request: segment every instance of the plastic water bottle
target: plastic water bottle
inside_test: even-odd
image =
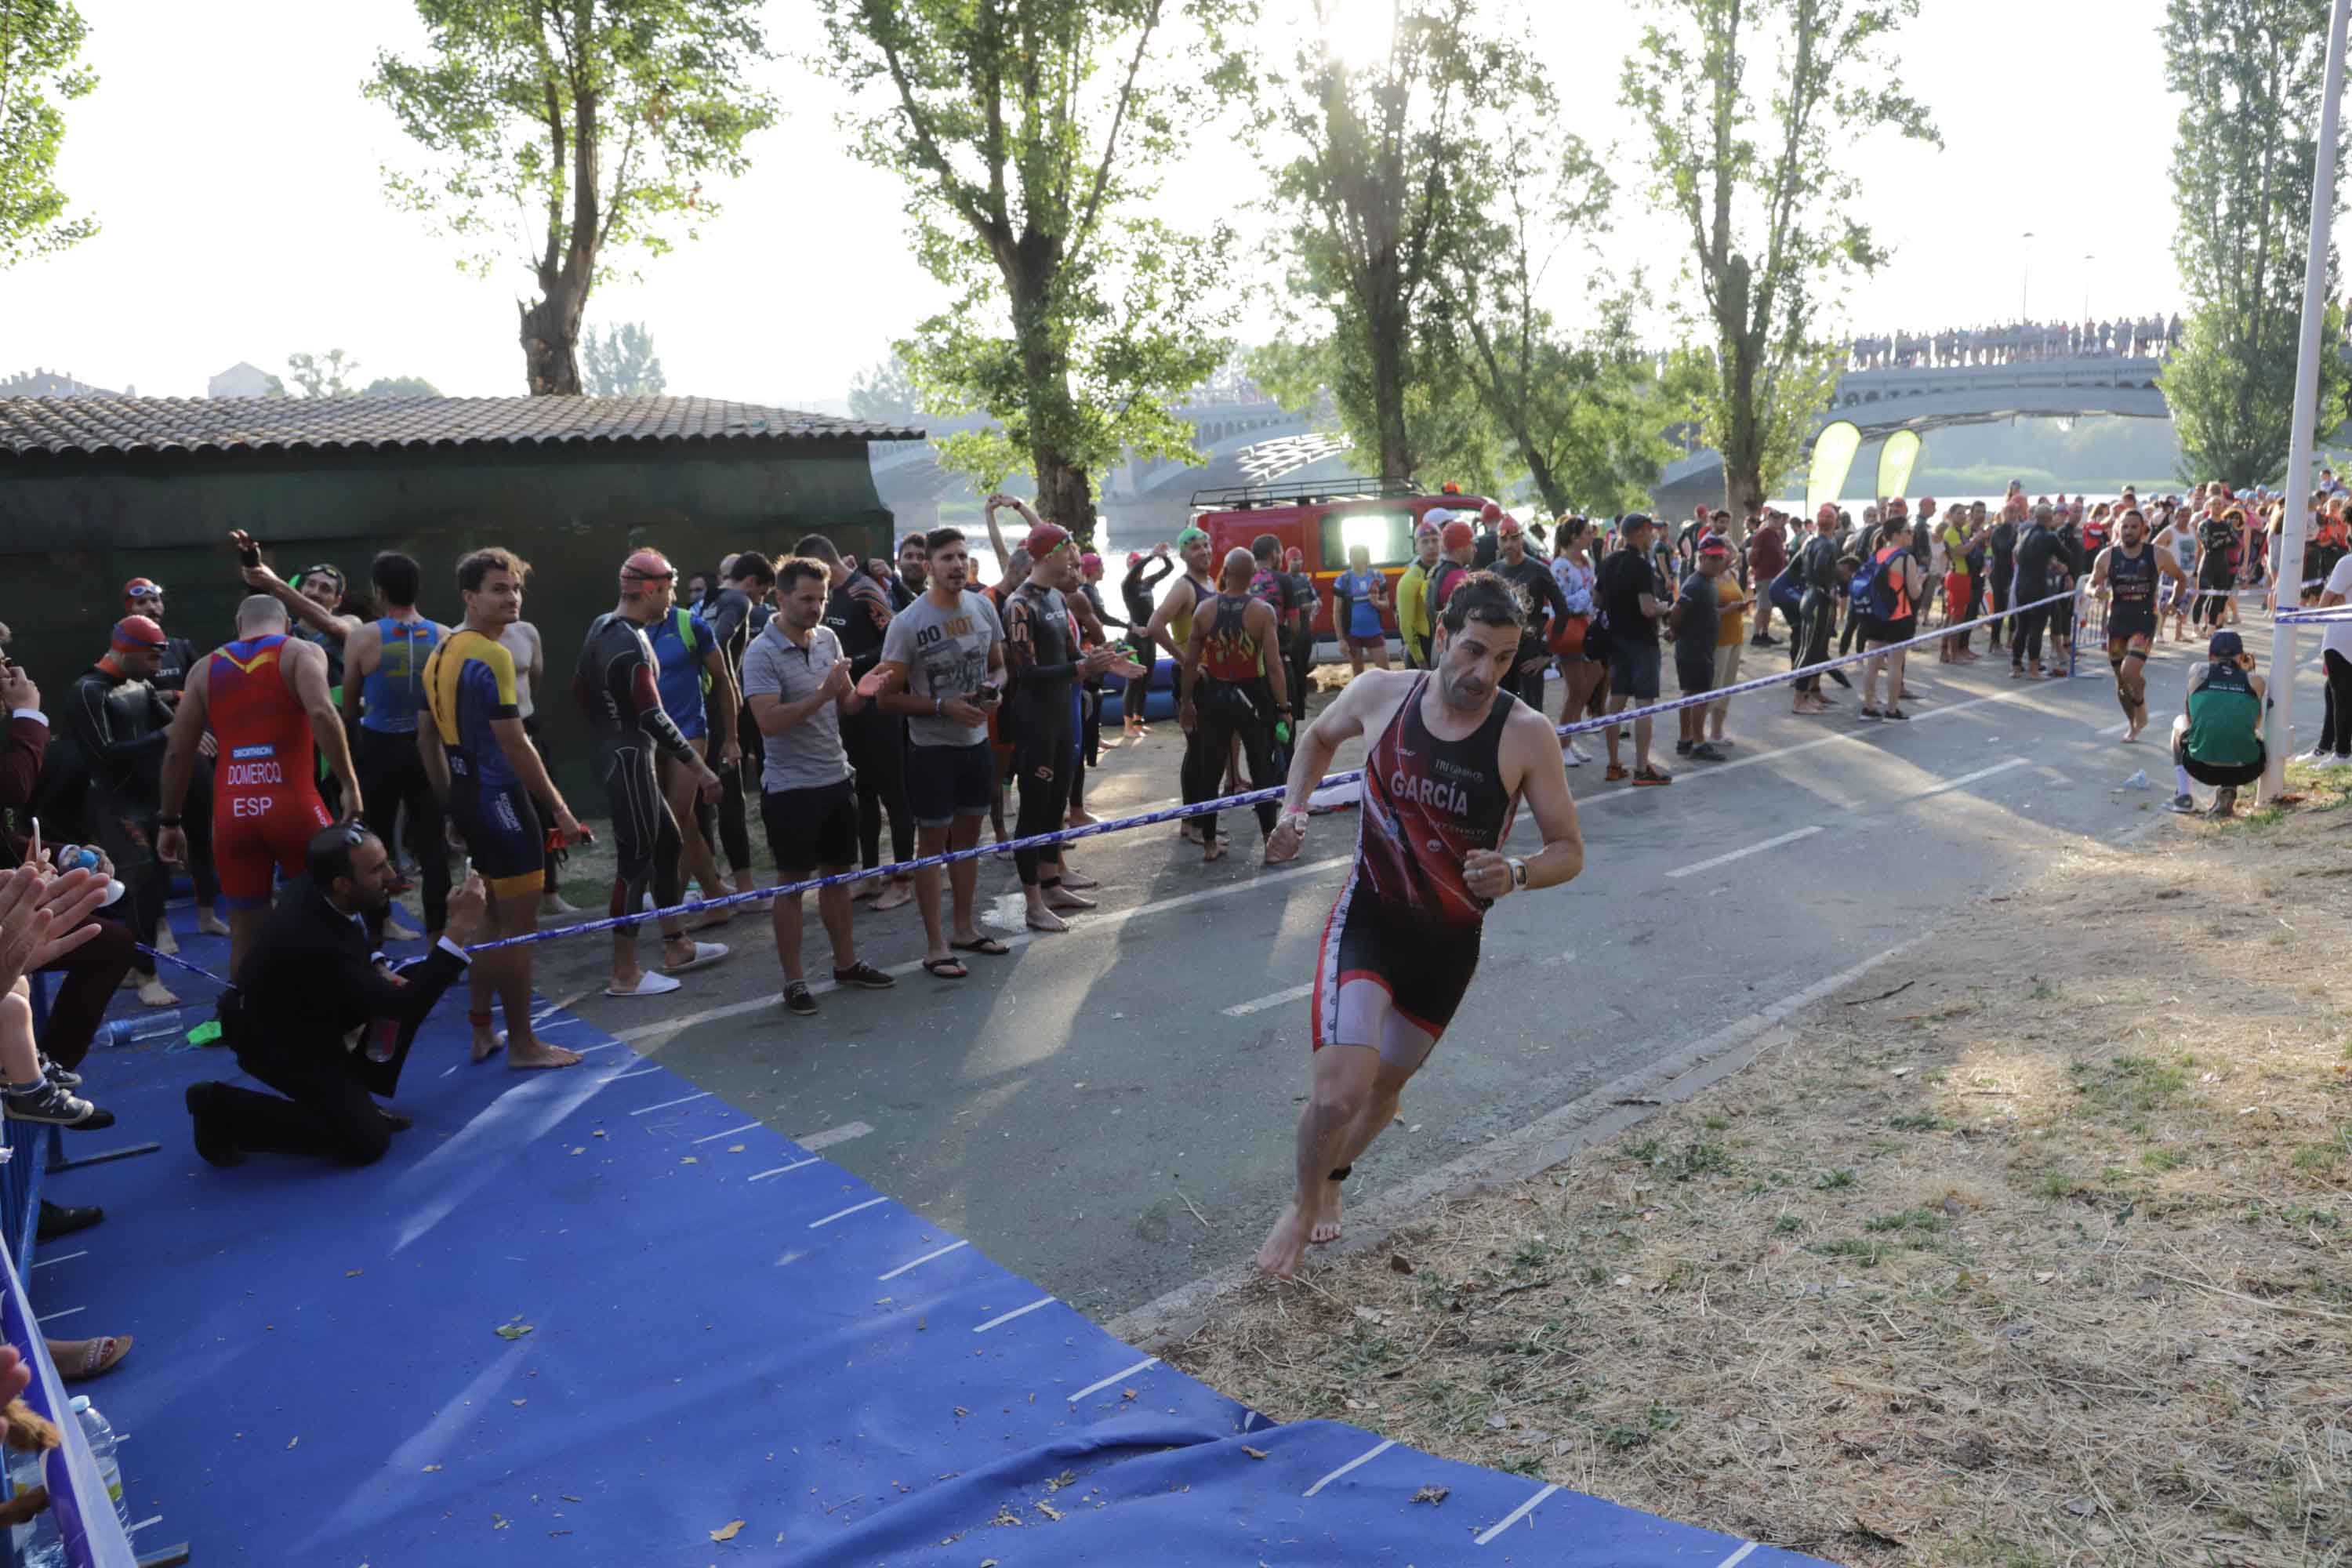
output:
[[[55,1512],[46,1508],[27,1521],[13,1526],[10,1532],[16,1561],[26,1568],[65,1568],[66,1554]],[[43,1453],[21,1453],[10,1451],[7,1459],[12,1496],[45,1485]]]
[[[105,1031],[107,1042],[110,1047],[125,1047],[167,1037],[176,1037],[211,1016],[207,1009],[192,1007],[155,1012],[146,1012],[109,1024]]]
[[[108,1496],[122,1527],[127,1530],[130,1524],[129,1510],[121,1468],[116,1457],[117,1438],[113,1427],[86,1394],[72,1399],[69,1407],[79,1422],[97,1465]]]

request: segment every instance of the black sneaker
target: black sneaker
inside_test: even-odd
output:
[[[39,1059],[47,1081],[65,1089],[78,1088],[83,1081],[82,1075],[63,1067],[43,1055]]]
[[[834,979],[837,985],[871,990],[889,989],[895,986],[895,977],[862,960],[845,969],[837,968],[833,971]]]
[[[788,982],[783,993],[783,1005],[790,1014],[801,1016],[814,1016],[819,1012],[816,1001],[806,982]]]
[[[1689,749],[1687,754],[1696,760],[1713,762],[1722,762],[1727,760],[1723,752],[1716,748],[1711,742],[1700,742]]]
[[[90,1131],[113,1125],[113,1114],[46,1079],[29,1089],[8,1088],[0,1097],[0,1109],[6,1120],[41,1123]]]
[[[207,1115],[213,1110],[215,1094],[224,1085],[208,1081],[192,1085],[184,1093],[184,1101],[194,1121],[194,1140],[197,1153],[209,1163],[221,1168],[244,1163],[245,1152],[227,1138],[215,1115]]]
[[[1689,756],[1693,754],[1693,742],[1687,740],[1678,739],[1675,744],[1676,754],[1680,756]]]
[[[58,1239],[100,1223],[105,1218],[103,1207],[97,1205],[60,1205],[45,1199],[41,1201],[36,1239],[44,1242]]]

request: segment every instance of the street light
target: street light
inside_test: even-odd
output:
[[[2020,324],[2024,324],[2031,319],[2028,305],[2030,284],[2030,266],[2032,243],[2035,237],[2033,231],[2026,231],[2023,235],[2024,247],[2021,268]]]

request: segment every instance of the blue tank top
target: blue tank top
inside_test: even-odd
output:
[[[382,643],[376,667],[362,679],[362,728],[383,733],[415,734],[424,697],[425,666],[439,638],[438,629],[429,622],[405,622],[385,617],[375,621]]]
[[[663,707],[684,735],[689,740],[707,734],[703,684],[703,655],[717,647],[716,635],[701,618],[686,612],[682,616],[694,634],[691,647],[679,629],[682,607],[644,629],[658,661],[657,689]]]

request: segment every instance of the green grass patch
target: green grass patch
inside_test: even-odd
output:
[[[1813,1184],[1814,1188],[1823,1190],[1834,1190],[1854,1187],[1858,1183],[1858,1173],[1851,1168],[1837,1168],[1818,1173]]]
[[[1874,1215],[1865,1222],[1865,1230],[1883,1233],[1895,1232],[1939,1233],[1948,1228],[1948,1217],[1939,1211],[1922,1206],[1895,1213]]]
[[[2179,1168],[2183,1163],[2183,1156],[2175,1151],[2160,1148],[2153,1148],[2144,1152],[2141,1158],[2142,1164],[2148,1169],[2160,1172],[2168,1172]]]
[[[1954,1124],[1940,1117],[1930,1113],[1915,1113],[1893,1116],[1889,1120],[1889,1126],[1895,1131],[1923,1132],[1929,1132],[1951,1130]]]

